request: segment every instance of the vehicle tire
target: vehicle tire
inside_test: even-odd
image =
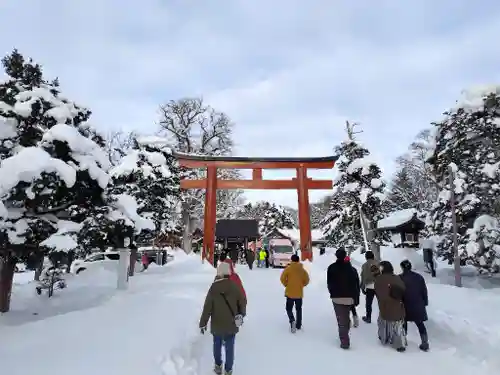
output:
[[[87,269],[85,268],[79,268],[76,272],[77,275],[81,273],[83,271]]]

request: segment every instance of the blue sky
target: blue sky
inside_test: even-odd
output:
[[[360,138],[388,175],[394,170],[393,160],[406,149],[415,134],[434,120],[459,97],[461,90],[471,85],[500,82],[500,51],[497,44],[500,31],[500,2],[492,0],[475,2],[463,0],[309,0],[215,0],[205,1],[183,0],[52,0],[48,1],[2,0],[0,6],[0,52],[5,55],[14,47],[43,64],[47,76],[59,76],[65,95],[94,110],[93,123],[102,130],[120,129],[153,132],[158,118],[157,107],[161,102],[185,96],[203,95],[208,104],[227,113],[236,123],[237,154],[252,156],[320,156],[332,154],[333,147],[345,138],[343,122],[347,119],[360,122],[364,131]],[[266,199],[296,207],[296,191],[247,191],[249,200]],[[279,173],[267,172],[269,178],[292,177],[291,170]],[[310,173],[315,177],[332,178],[334,171]],[[311,192],[311,201],[321,197],[325,191]]]

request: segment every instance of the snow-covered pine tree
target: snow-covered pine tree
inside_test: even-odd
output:
[[[151,242],[158,236],[175,232],[177,231],[176,219],[181,197],[180,185],[181,169],[166,140],[161,143],[159,137],[140,137],[135,140],[132,148],[110,172],[113,181],[109,191],[113,194],[121,194],[125,193],[134,197],[138,205],[138,213],[154,222],[155,226],[153,230],[143,231],[136,239],[138,243]]]
[[[294,219],[291,213],[287,211],[284,207],[273,204],[266,202],[265,206],[265,210],[263,214],[259,219],[259,231],[261,235],[263,235],[275,229],[291,229],[295,227]]]
[[[332,221],[339,216],[343,219],[324,234],[334,239],[337,235],[332,232],[338,230],[344,234],[340,237],[354,239],[357,243],[362,237],[360,214],[360,210],[365,218],[367,226],[368,241],[372,250],[378,253],[378,242],[374,231],[369,230],[375,227],[376,222],[381,216],[381,204],[384,198],[385,183],[381,180],[381,170],[378,165],[369,158],[369,151],[356,141],[354,128],[358,124],[351,124],[347,121],[346,126],[348,138],[334,150],[339,157],[336,165],[339,172],[335,182],[339,198],[332,200],[332,206],[328,216]],[[337,201],[342,203],[342,214],[335,214],[339,209]],[[322,225],[329,225],[326,221]],[[355,245],[362,245],[361,241]]]
[[[431,235],[435,235],[437,240],[437,255],[452,263],[454,256],[452,237],[452,224],[450,210],[451,189],[454,188],[457,217],[459,252],[462,261],[472,263],[481,271],[500,273],[500,230],[497,210],[500,199],[500,176],[499,172],[500,160],[500,86],[493,86],[464,91],[462,98],[455,107],[444,113],[445,117],[442,121],[435,123],[435,147],[429,155],[428,163],[432,166],[433,172],[442,188],[437,201],[433,206],[427,218],[427,227]],[[450,166],[454,169],[455,180],[450,185]]]
[[[22,55],[15,50],[1,61],[9,78],[0,85],[0,198],[3,203],[1,212],[3,219],[0,235],[2,247],[0,251],[3,263],[0,286],[0,311],[7,311],[9,307],[10,288],[14,263],[18,257],[26,257],[33,254],[42,258],[47,251],[67,251],[75,249],[79,223],[92,216],[96,207],[106,210],[112,222],[120,222],[118,212],[109,206],[103,193],[108,184],[109,178],[107,171],[109,164],[108,155],[102,150],[103,140],[86,122],[91,113],[88,109],[79,106],[60,95],[58,81],[49,82],[43,79],[41,66],[30,61],[26,62]],[[115,236],[123,233],[115,231]]]

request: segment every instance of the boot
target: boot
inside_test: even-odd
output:
[[[290,324],[291,329],[291,333],[296,333],[297,329],[296,326],[296,322],[294,321],[293,320]]]
[[[233,371],[231,370],[227,371],[227,369],[224,373],[224,375],[232,375]]]
[[[217,375],[221,375],[222,373],[222,365],[219,365],[215,364],[214,367],[214,373]]]
[[[367,316],[363,316],[362,319],[364,322],[369,324],[370,322],[371,324],[371,317]]]
[[[419,345],[419,349],[426,352],[429,350],[429,345],[428,338],[427,334],[422,334],[421,337],[421,344]]]
[[[359,320],[358,316],[354,316],[353,319],[353,327],[356,328],[359,326]]]

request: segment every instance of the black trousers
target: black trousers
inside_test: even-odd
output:
[[[366,296],[365,296],[366,316],[367,318],[371,319],[372,311],[372,307],[375,295],[375,290],[373,289],[366,288],[365,290]]]
[[[418,321],[414,322],[419,332],[420,336],[427,335],[427,332],[426,327],[423,321]],[[403,327],[406,333],[408,330],[408,321],[405,320],[403,324]]]
[[[291,323],[295,321],[296,323],[296,328],[300,330],[302,323],[302,306],[303,300],[300,298],[288,298],[287,296],[286,301],[286,310],[289,320],[290,324]],[[294,316],[293,309],[295,305],[296,315],[296,319]]]

